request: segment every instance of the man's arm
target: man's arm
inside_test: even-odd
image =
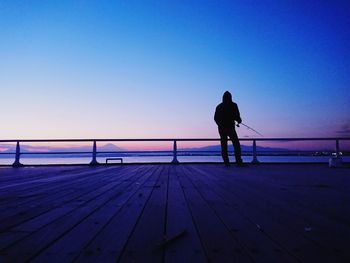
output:
[[[243,122],[242,121],[241,116],[240,118],[240,113],[238,107],[238,106],[235,102],[234,106],[235,114],[235,120],[239,123]]]
[[[215,112],[214,116],[214,120],[219,127],[220,122],[219,111],[217,106]]]

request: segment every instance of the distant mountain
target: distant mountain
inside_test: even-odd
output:
[[[99,146],[98,149],[98,151],[124,151],[126,150],[120,147],[115,145],[116,144],[109,143],[102,146]]]

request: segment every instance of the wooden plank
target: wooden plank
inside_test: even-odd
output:
[[[34,195],[41,192],[46,192],[49,190],[51,191],[55,189],[59,188],[64,185],[69,185],[76,181],[81,181],[94,175],[100,175],[111,170],[111,168],[107,169],[94,169],[88,169],[82,170],[72,171],[68,174],[57,174],[55,173],[51,174],[51,170],[49,169],[46,170],[46,176],[39,179],[27,180],[24,182],[18,182],[14,183],[4,184],[2,191],[0,191],[0,198],[5,201],[8,205],[12,197],[16,202],[18,197],[19,196]],[[64,173],[68,173],[65,170]]]
[[[78,204],[81,200],[80,197],[87,193],[90,193],[93,189],[109,185],[113,178],[110,177],[110,173],[114,173],[112,171],[99,177],[98,183],[92,183],[96,181],[96,178],[93,177],[88,180],[79,181],[70,185],[66,185],[66,187],[62,187],[58,193],[49,194],[44,198],[39,201],[34,200],[21,206],[20,203],[15,211],[5,211],[2,216],[1,221],[0,231],[8,231],[12,227],[34,218],[42,215],[57,207],[68,202],[72,202],[73,200],[77,200]]]
[[[5,248],[9,246],[9,244],[12,244],[22,239],[27,236],[28,236],[29,233],[24,231],[8,231],[0,234],[0,260],[1,258],[1,251]]]
[[[111,180],[110,175],[114,173],[119,173],[119,171],[112,170],[108,171],[109,170],[88,171],[88,170],[84,173],[80,173],[78,177],[72,179],[75,180],[67,180],[63,182],[52,182],[44,187],[40,184],[34,184],[29,188],[22,191],[24,192],[14,192],[11,190],[8,191],[11,197],[2,195],[0,197],[5,199],[6,213],[1,214],[1,220],[11,214],[11,210],[14,210],[14,215],[16,215],[16,211],[18,211],[18,207],[27,206],[31,207],[33,203],[34,204],[42,204],[47,200],[43,197],[48,197],[50,198],[55,197],[56,194],[66,194],[70,191],[75,191],[79,190],[90,183],[95,180],[94,176],[99,176],[98,182],[107,182]],[[52,200],[49,201],[51,204]]]
[[[61,206],[67,206],[67,203],[69,203],[69,206],[73,208],[78,205],[82,204],[84,195],[90,195],[91,190],[97,190],[103,187],[111,187],[106,183],[105,183],[99,187],[99,184],[92,185],[89,189],[84,189],[84,191],[75,191],[75,196],[69,195],[65,195],[64,197],[57,200],[53,199],[52,204],[42,206],[42,203],[38,207],[44,209],[44,212],[36,216],[32,217],[28,214],[24,214],[24,218],[20,216],[9,222],[16,225],[17,230],[26,230],[28,234],[41,226],[44,221],[47,220],[51,221],[55,219],[54,215],[58,216],[57,214],[49,212],[57,207],[62,210],[67,210],[67,208]],[[0,248],[6,248],[9,244],[5,242],[1,238]],[[17,220],[26,219],[24,223],[20,224],[21,221],[15,221]],[[2,226],[6,223],[2,220]],[[73,202],[73,200],[77,200],[79,202]],[[14,231],[13,230],[5,230],[8,231]],[[2,235],[0,233],[0,238]],[[38,212],[37,210],[34,212]]]
[[[190,208],[196,226],[198,230],[201,241],[205,248],[209,261],[218,262],[230,262],[234,261],[241,262],[251,262],[252,260],[250,256],[238,242],[231,236],[230,231],[217,216],[207,203],[201,196],[197,190],[184,174],[181,171],[178,176],[181,185],[188,205]]]
[[[119,197],[112,199],[93,213],[55,242],[49,247],[41,252],[38,256],[33,259],[34,262],[69,262],[73,261],[75,257],[77,257],[82,249],[101,231],[104,226],[110,222],[127,203],[142,187],[152,175],[155,170],[151,167],[147,167],[144,172],[139,172],[139,177],[135,179],[132,183],[122,189]]]
[[[44,226],[37,231],[9,247],[5,249],[1,250],[1,254],[5,255],[5,257],[15,261],[18,260],[23,261],[36,255],[41,250],[46,247],[72,228],[80,223],[84,219],[114,198],[120,196],[122,189],[128,185],[132,184],[132,181],[126,181],[118,185],[118,183],[111,184],[110,188],[101,188],[91,192],[85,196],[84,202],[80,204],[70,213],[57,219],[53,218],[53,223]],[[17,252],[21,250],[21,254]]]
[[[339,174],[339,170],[329,169],[326,167],[321,167],[317,169],[305,167],[302,169],[298,166],[292,170],[294,170],[293,176],[276,176],[274,172],[270,172],[271,176],[268,177],[269,181],[269,186],[274,187],[279,190],[283,190],[286,198],[292,199],[292,202],[303,208],[326,218],[331,219],[348,227],[350,226],[350,209],[348,209],[348,205],[350,202],[350,194],[348,191],[344,191],[344,186],[348,185],[350,188],[350,180],[346,180],[350,175],[350,171],[346,175],[346,170]],[[264,175],[267,173],[265,172],[255,173],[246,179],[252,178],[253,183],[259,180],[254,179],[260,175]],[[336,225],[335,223],[326,225]]]
[[[62,188],[59,195],[53,194],[50,193],[50,197],[39,201],[38,203],[34,201],[24,206],[29,209],[33,209],[33,207],[46,208],[51,208],[51,210],[59,208],[63,205],[67,206],[67,202],[74,207],[75,207],[84,201],[83,196],[90,193],[92,189],[96,190],[103,187],[110,187],[110,182],[118,182],[118,180],[114,180],[111,176],[115,171],[111,171],[107,174],[101,175],[98,179],[98,183],[95,183],[97,178],[93,177],[87,180],[86,178],[80,181],[75,184],[71,183],[70,187]],[[46,212],[39,215],[40,216],[50,212],[48,209]],[[21,209],[20,211],[21,213],[26,212],[25,210]],[[32,218],[35,220],[37,217]]]
[[[259,229],[254,222],[250,221],[248,218],[244,217],[237,207],[231,205],[214,190],[215,186],[211,184],[207,178],[208,174],[204,171],[196,169],[191,166],[184,167],[184,173],[193,184],[207,202],[210,207],[214,210],[216,214],[230,230],[231,235],[242,245],[254,260],[254,262],[272,262],[276,261],[285,262],[298,262],[298,259],[289,254],[280,244],[276,243],[264,232]]]
[[[65,172],[69,172],[90,169],[86,166],[78,166],[66,167],[58,166],[56,167],[28,167],[14,168],[10,167],[4,168],[0,168],[0,186],[10,184],[16,182],[23,182],[37,178],[45,178],[49,169],[50,174],[64,174]]]
[[[166,169],[160,171],[160,176],[157,184],[154,188],[142,214],[131,234],[117,262],[162,262],[163,256],[163,250],[160,246],[163,240],[165,232],[165,222],[166,208],[168,185],[168,172],[169,168],[167,165]]]
[[[340,257],[344,257],[350,260],[350,253],[348,252],[347,245],[350,241],[350,229],[342,224],[334,221],[329,218],[327,214],[322,214],[315,211],[305,204],[304,199],[294,196],[285,186],[282,191],[278,191],[280,185],[275,183],[265,183],[263,184],[250,179],[244,176],[243,180],[248,180],[249,186],[247,186],[254,195],[253,199],[268,204],[274,204],[272,205],[259,206],[265,208],[265,213],[271,214],[274,218],[280,222],[292,222],[289,227],[296,233],[298,233],[316,244],[321,248],[323,253],[328,253],[329,257],[333,258]],[[335,204],[342,198],[338,199],[332,199]],[[246,191],[246,181],[242,190],[242,191]],[[322,198],[317,206],[322,206]],[[320,194],[314,191],[314,194],[318,195]],[[268,196],[263,193],[269,192]],[[254,177],[257,175],[254,172]]]
[[[48,167],[46,168],[30,168],[30,170],[32,172],[26,173],[17,179],[13,174],[14,179],[10,176],[2,180],[0,186],[0,193],[8,192],[8,189],[12,189],[13,191],[17,191],[26,190],[26,188],[31,187],[31,184],[40,182],[45,183],[49,183],[55,180],[60,180],[69,179],[75,175],[80,176],[84,174],[92,173],[99,173],[103,170],[108,169],[105,167],[94,167],[92,168],[88,167],[76,169],[60,169]],[[18,168],[13,168],[15,175],[17,170],[18,172]],[[24,170],[29,168],[23,168]]]
[[[6,189],[6,193],[0,193],[0,197],[4,202],[0,204],[6,207],[6,213],[2,213],[0,216],[0,220],[3,220],[4,216],[8,216],[12,210],[16,211],[20,207],[26,205],[30,206],[30,202],[38,203],[42,202],[44,196],[50,196],[50,197],[59,192],[64,193],[72,189],[80,188],[81,184],[88,182],[86,179],[94,180],[93,175],[101,173],[101,170],[93,171],[86,170],[85,172],[73,173],[74,177],[67,180],[56,182],[45,183],[45,185],[38,183],[34,183],[27,185],[24,189],[20,186],[14,188]],[[100,175],[100,181],[103,181],[105,177]],[[47,177],[50,177],[49,169],[47,172]]]
[[[318,260],[319,262],[323,262],[327,260],[341,260],[341,256],[331,251],[327,247],[323,248],[318,244],[308,239],[300,230],[296,231],[294,228],[295,221],[298,221],[298,216],[296,216],[278,204],[280,197],[278,195],[268,201],[264,200],[274,194],[268,189],[261,189],[258,195],[254,187],[245,187],[237,179],[233,180],[232,174],[226,171],[226,175],[222,174],[216,179],[216,185],[219,186],[218,192],[225,195],[226,200],[233,202],[236,206],[241,207],[240,211],[248,217],[253,222],[266,232],[272,238],[278,242],[296,257],[302,260],[310,261],[311,260]],[[286,215],[283,221],[281,218],[282,215]],[[213,168],[214,173],[218,171]],[[234,180],[235,184],[231,185]]]
[[[17,226],[14,230],[27,231],[35,231],[55,219],[72,211],[78,207],[91,200],[91,194],[93,189],[94,196],[97,193],[103,193],[107,192],[112,189],[117,189],[123,181],[117,180],[112,180],[105,183],[99,188],[96,184],[92,184],[88,191],[84,191],[83,195],[81,194],[74,199],[70,198],[67,202],[62,202],[62,200],[57,200],[59,203],[57,208],[54,208],[40,215]],[[129,173],[125,175],[133,176],[134,175]]]
[[[157,166],[151,176],[146,182],[112,219],[96,236],[82,251],[76,259],[77,262],[116,262],[120,256],[132,232],[136,225],[140,220],[142,214],[152,194],[159,182],[160,176],[164,168],[163,166]]]
[[[164,245],[165,252],[164,261],[169,263],[174,262],[174,263],[181,262],[207,262],[205,251],[200,241],[197,230],[194,224],[189,208],[187,204],[177,176],[178,170],[178,166],[171,166],[169,174],[168,201],[167,204],[167,217],[165,239],[170,241],[175,237],[180,236],[178,238]]]

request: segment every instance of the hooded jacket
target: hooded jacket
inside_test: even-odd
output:
[[[232,96],[230,92],[226,91],[223,96],[222,103],[219,104],[216,108],[214,119],[219,128],[234,128],[235,126],[235,122],[236,120],[239,124],[240,123],[242,122],[237,104],[232,101]]]

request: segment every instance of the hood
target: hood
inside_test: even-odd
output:
[[[222,100],[224,104],[232,102],[232,96],[230,92],[228,91],[227,91],[223,94],[223,98]]]

